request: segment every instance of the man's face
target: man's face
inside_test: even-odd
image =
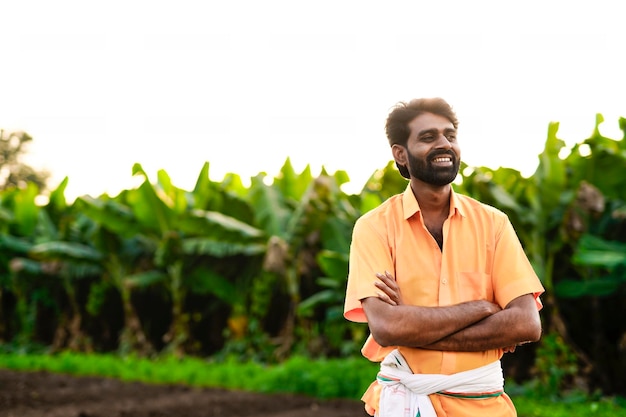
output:
[[[457,176],[460,166],[460,148],[456,139],[456,130],[451,122],[445,117],[429,113],[425,113],[415,118],[409,123],[410,133],[407,143],[406,165],[412,177],[429,184],[439,186],[450,184]]]

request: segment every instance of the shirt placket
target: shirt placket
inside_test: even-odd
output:
[[[455,256],[450,252],[453,245],[447,244],[449,234],[449,230],[452,219],[448,218],[444,223],[443,228],[443,233],[444,241],[443,248],[440,259],[439,294],[439,306],[448,306],[457,303],[453,294],[453,288],[454,272],[450,266],[450,256]],[[456,361],[456,354],[452,352],[443,351],[442,356],[441,373],[446,374],[450,374],[454,372]]]
[[[444,222],[443,229],[443,237],[444,241],[443,246],[443,250],[436,252],[439,252],[438,264],[439,268],[439,306],[447,306],[453,304],[453,299],[451,289],[451,280],[453,271],[449,271],[449,263],[446,258],[450,255],[448,250],[446,250],[446,246],[450,247],[447,243],[449,225],[450,219],[448,219]]]

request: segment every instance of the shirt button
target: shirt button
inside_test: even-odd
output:
[[[447,279],[443,278],[445,279],[442,279],[442,282],[445,286],[447,283]]]

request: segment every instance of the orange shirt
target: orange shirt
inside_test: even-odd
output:
[[[350,321],[367,322],[360,300],[369,297],[377,297],[375,274],[387,270],[395,276],[406,304],[425,306],[447,306],[467,301],[483,299],[496,303],[503,308],[511,301],[519,296],[531,293],[536,297],[537,308],[541,308],[539,296],[544,290],[530,263],[508,218],[503,212],[463,195],[451,193],[449,216],[443,226],[444,243],[442,252],[424,224],[418,203],[409,185],[404,193],[392,197],[377,208],[363,215],[354,226],[350,255],[350,266],[344,310],[345,317]],[[450,374],[476,368],[500,359],[503,353],[501,349],[478,352],[448,352],[398,346],[414,373]],[[507,395],[487,400],[468,400],[432,395],[433,404],[440,416],[486,415],[497,416],[516,415]],[[379,346],[370,335],[361,352],[369,359],[379,363],[393,348]],[[377,400],[376,392],[367,392],[363,399],[371,406],[372,399]],[[495,406],[486,413],[490,402]]]

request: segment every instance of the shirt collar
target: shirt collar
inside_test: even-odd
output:
[[[416,199],[409,183],[406,188],[403,194],[402,200],[403,204],[403,209],[404,219],[407,220],[415,214],[420,211],[419,204]],[[457,213],[463,217],[465,217],[465,211],[463,206],[463,202],[459,200],[453,188],[451,189],[450,204],[450,212],[449,217],[451,217]]]

